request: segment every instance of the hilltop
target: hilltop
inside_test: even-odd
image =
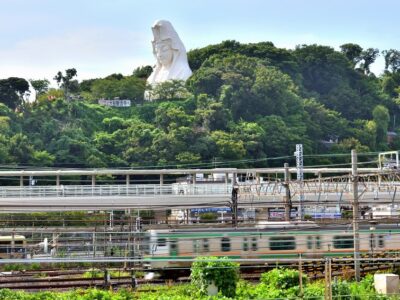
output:
[[[398,128],[395,121],[399,114],[400,54],[397,50],[382,51],[387,66],[379,77],[369,71],[379,52],[378,48],[363,49],[355,44],[343,44],[339,52],[328,46],[314,45],[302,45],[293,50],[278,48],[270,42],[242,44],[232,40],[190,51],[188,56],[193,75],[185,84],[177,81],[161,84],[155,92],[159,99],[151,102],[143,100],[146,79],[152,69],[148,66],[136,68],[130,77],[112,73],[109,77],[76,82],[74,68],[58,74],[60,89],[49,89],[47,80],[31,81],[38,95],[35,103],[24,103],[23,96],[27,89],[25,80],[16,77],[0,80],[0,164],[5,165],[63,167],[147,167],[190,166],[194,167],[227,165],[236,166],[264,166],[277,164],[281,166],[283,162],[267,159],[283,156],[292,156],[297,143],[302,143],[306,154],[342,153],[354,148],[361,152],[380,151],[399,148],[400,142],[396,135]],[[97,100],[101,98],[112,99],[116,97],[132,100],[132,107],[118,108],[99,105]],[[386,135],[389,130],[394,137],[389,142]]]

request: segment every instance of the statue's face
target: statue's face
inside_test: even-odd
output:
[[[157,59],[163,66],[167,66],[167,67],[171,65],[173,57],[173,51],[171,45],[169,41],[161,41],[154,44]]]

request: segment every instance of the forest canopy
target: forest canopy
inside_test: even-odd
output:
[[[318,45],[301,45],[292,50],[275,47],[271,42],[244,44],[234,41],[225,42],[190,51],[188,57],[193,73],[187,82],[173,81],[160,84],[153,92],[158,95],[157,100],[145,102],[146,79],[153,69],[149,66],[137,67],[128,77],[120,74],[78,82],[75,77],[79,71],[73,68],[58,72],[55,78],[60,88],[51,90],[48,79],[31,79],[29,84],[25,79],[13,77],[0,80],[0,164],[5,165],[53,167],[145,167],[214,166],[235,164],[265,166],[278,163],[267,159],[294,154],[295,144],[302,143],[306,154],[343,153],[353,148],[365,152],[398,149],[400,144],[396,120],[399,116],[400,68],[400,51],[392,49],[380,51],[374,48],[365,49],[354,43],[343,44],[338,51],[331,47]],[[113,99],[128,99],[132,101],[132,107],[108,107],[97,104],[100,98]],[[385,68],[378,77],[371,72],[371,66],[379,54],[385,58]],[[36,100],[31,102],[24,101],[30,88],[36,90]]]

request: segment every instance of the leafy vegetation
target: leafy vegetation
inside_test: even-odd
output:
[[[237,299],[241,300],[256,299],[296,299],[323,300],[325,293],[323,281],[309,282],[303,281],[303,294],[301,295],[298,283],[298,272],[287,269],[275,269],[263,275],[262,283],[257,284],[251,283],[241,280],[237,282],[234,292],[236,296],[229,297],[221,293],[215,296],[207,296],[194,284],[181,284],[170,286],[158,286],[144,285],[135,290],[125,289],[115,291],[96,289],[78,290],[66,292],[47,292],[29,293],[16,291],[12,291],[5,289],[0,290],[0,299],[31,300],[87,300],[91,299],[106,300],[132,300],[136,299],[155,300],[188,300],[193,299],[208,300],[215,299],[222,300]],[[392,298],[376,293],[373,286],[373,275],[368,275],[359,282],[350,282],[338,279],[333,282],[332,289],[332,299],[338,299],[373,300],[378,299],[383,300]]]
[[[55,78],[60,89],[50,89],[47,79],[29,80],[36,92],[36,102],[30,103],[25,101],[29,86],[26,80],[15,77],[0,80],[0,164],[7,165],[69,167],[145,167],[220,166],[224,164],[232,166],[281,166],[281,161],[267,159],[293,154],[295,144],[302,143],[306,154],[315,154],[347,152],[353,147],[362,152],[396,149],[400,148],[400,138],[396,136],[388,141],[387,131],[399,132],[399,121],[400,63],[399,51],[392,49],[381,51],[374,48],[365,49],[354,43],[343,44],[340,51],[322,45],[300,45],[294,50],[278,48],[270,42],[242,44],[232,40],[190,51],[188,55],[193,74],[186,83],[175,81],[167,82],[152,89],[146,88],[146,79],[152,69],[148,66],[136,68],[131,75],[113,74],[106,77],[77,82],[74,78],[79,70],[72,68],[56,74]],[[97,105],[99,98],[116,99],[131,99],[133,105],[127,109]],[[369,70],[380,53],[385,58],[385,69],[378,77]],[[145,89],[152,97],[153,101],[144,101]],[[333,161],[325,158],[317,162],[329,163]]]
[[[207,290],[210,285],[214,284],[218,289],[221,294],[227,297],[235,297],[237,282],[239,278],[239,265],[240,264],[228,261],[228,258],[210,257],[198,257],[191,267],[191,283],[198,288],[200,295],[207,295]]]
[[[99,269],[93,268],[92,269],[85,272],[82,276],[84,278],[104,278],[105,274],[105,272]],[[116,270],[108,270],[108,273],[112,279],[113,278],[126,277],[131,275],[131,273],[126,271]]]

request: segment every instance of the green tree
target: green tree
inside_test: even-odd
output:
[[[356,139],[363,145],[364,145],[368,146],[370,150],[376,150],[377,148],[377,126],[375,121],[373,120],[355,120],[352,124],[350,132],[352,136]]]
[[[75,68],[65,69],[65,75],[60,71],[58,72],[54,78],[54,79],[57,83],[64,91],[64,96],[65,96],[68,101],[69,99],[69,93],[72,92],[77,91],[79,87],[78,83],[76,80],[72,80],[73,78],[77,76],[77,71]]]
[[[142,103],[143,99],[145,87],[145,82],[137,77],[132,76],[124,77],[120,79],[113,77],[108,76],[110,78],[101,79],[94,81],[91,85],[91,90],[92,94],[95,99],[112,99],[117,98],[124,99],[128,99],[138,103]]]
[[[29,143],[29,140],[27,136],[22,134],[23,133],[17,133],[16,135],[12,136],[9,142],[10,146],[9,148],[10,150],[9,154],[11,157],[13,162],[14,162],[18,164],[28,164],[32,161],[31,160],[34,150],[33,146]]]
[[[147,91],[151,100],[166,100],[183,99],[188,97],[189,93],[185,86],[185,82],[181,80],[169,80],[158,84],[153,87],[149,86]]]
[[[188,126],[192,123],[193,117],[187,114],[182,106],[175,105],[174,103],[169,102],[165,102],[158,106],[155,112],[155,124],[160,128],[166,131],[170,130],[170,129],[182,126]]]
[[[239,140],[235,135],[222,131],[212,131],[211,136],[212,140],[216,143],[218,156],[224,159],[241,159],[245,156],[246,152],[243,141]]]
[[[381,105],[379,105],[374,108],[372,115],[373,113],[373,118],[376,124],[376,128],[377,136],[376,134],[377,141],[377,145],[386,145],[387,137],[387,133],[390,120],[390,117],[389,112],[387,108]]]
[[[357,66],[355,65],[360,62],[361,58],[361,54],[363,50],[362,47],[357,44],[351,43],[347,43],[340,46],[341,50],[341,51],[348,59],[352,64],[353,66]]]
[[[210,98],[205,94],[202,94],[197,97],[197,108],[194,113],[195,115],[195,121],[197,125],[203,128],[208,131],[219,130],[226,130],[232,120],[232,116],[230,110],[224,107],[222,103]]]
[[[371,150],[366,146],[361,144],[357,139],[353,138],[346,138],[341,141],[337,144],[333,145],[332,150],[333,152],[338,153],[348,153],[352,150],[354,149],[359,153],[363,153],[368,152]]]
[[[384,54],[385,64],[385,69],[386,71],[391,70],[392,73],[396,73],[400,68],[400,52],[399,50],[391,49],[390,50],[386,50],[382,51],[383,56]]]
[[[145,66],[138,67],[133,71],[132,75],[138,78],[144,79],[146,80],[151,74],[153,70],[154,69],[150,66],[149,65]]]
[[[178,167],[187,167],[187,165],[199,163],[201,158],[199,154],[187,151],[185,151],[176,155],[175,158],[178,163]]]
[[[22,105],[24,100],[24,96],[29,92],[29,83],[25,79],[16,77],[11,77],[7,79],[0,80],[0,102],[6,104],[9,108],[14,109]]]
[[[295,129],[286,124],[283,118],[275,115],[271,115],[262,118],[258,120],[258,123],[265,132],[264,146],[264,150],[268,157],[275,157],[283,155],[293,154],[293,149],[295,149],[295,145],[299,143],[307,143],[307,139],[303,138],[302,134],[301,134]]]
[[[361,56],[361,58],[362,62],[360,66],[364,73],[368,75],[369,73],[370,75],[370,66],[374,63],[376,59],[379,55],[379,49],[375,48],[369,48],[362,51]]]
[[[29,81],[36,92],[36,100],[37,100],[39,96],[44,94],[48,92],[50,83],[47,79],[39,80],[30,79]]]
[[[334,140],[342,138],[345,134],[348,126],[348,121],[344,118],[336,111],[327,108],[322,104],[315,100],[314,98],[304,100],[304,109],[309,117],[305,121],[307,125],[307,129],[309,137],[314,141],[327,140]]]
[[[395,77],[391,74],[386,74],[382,77],[381,81],[382,87],[382,91],[388,95],[393,98],[397,96],[398,92],[397,90],[398,84],[393,77]]]
[[[266,154],[264,151],[264,142],[267,139],[265,131],[258,123],[254,122],[249,122],[241,121],[234,129],[234,133],[238,138],[244,142],[244,146],[246,151],[246,155],[244,156],[255,159],[266,158]]]

